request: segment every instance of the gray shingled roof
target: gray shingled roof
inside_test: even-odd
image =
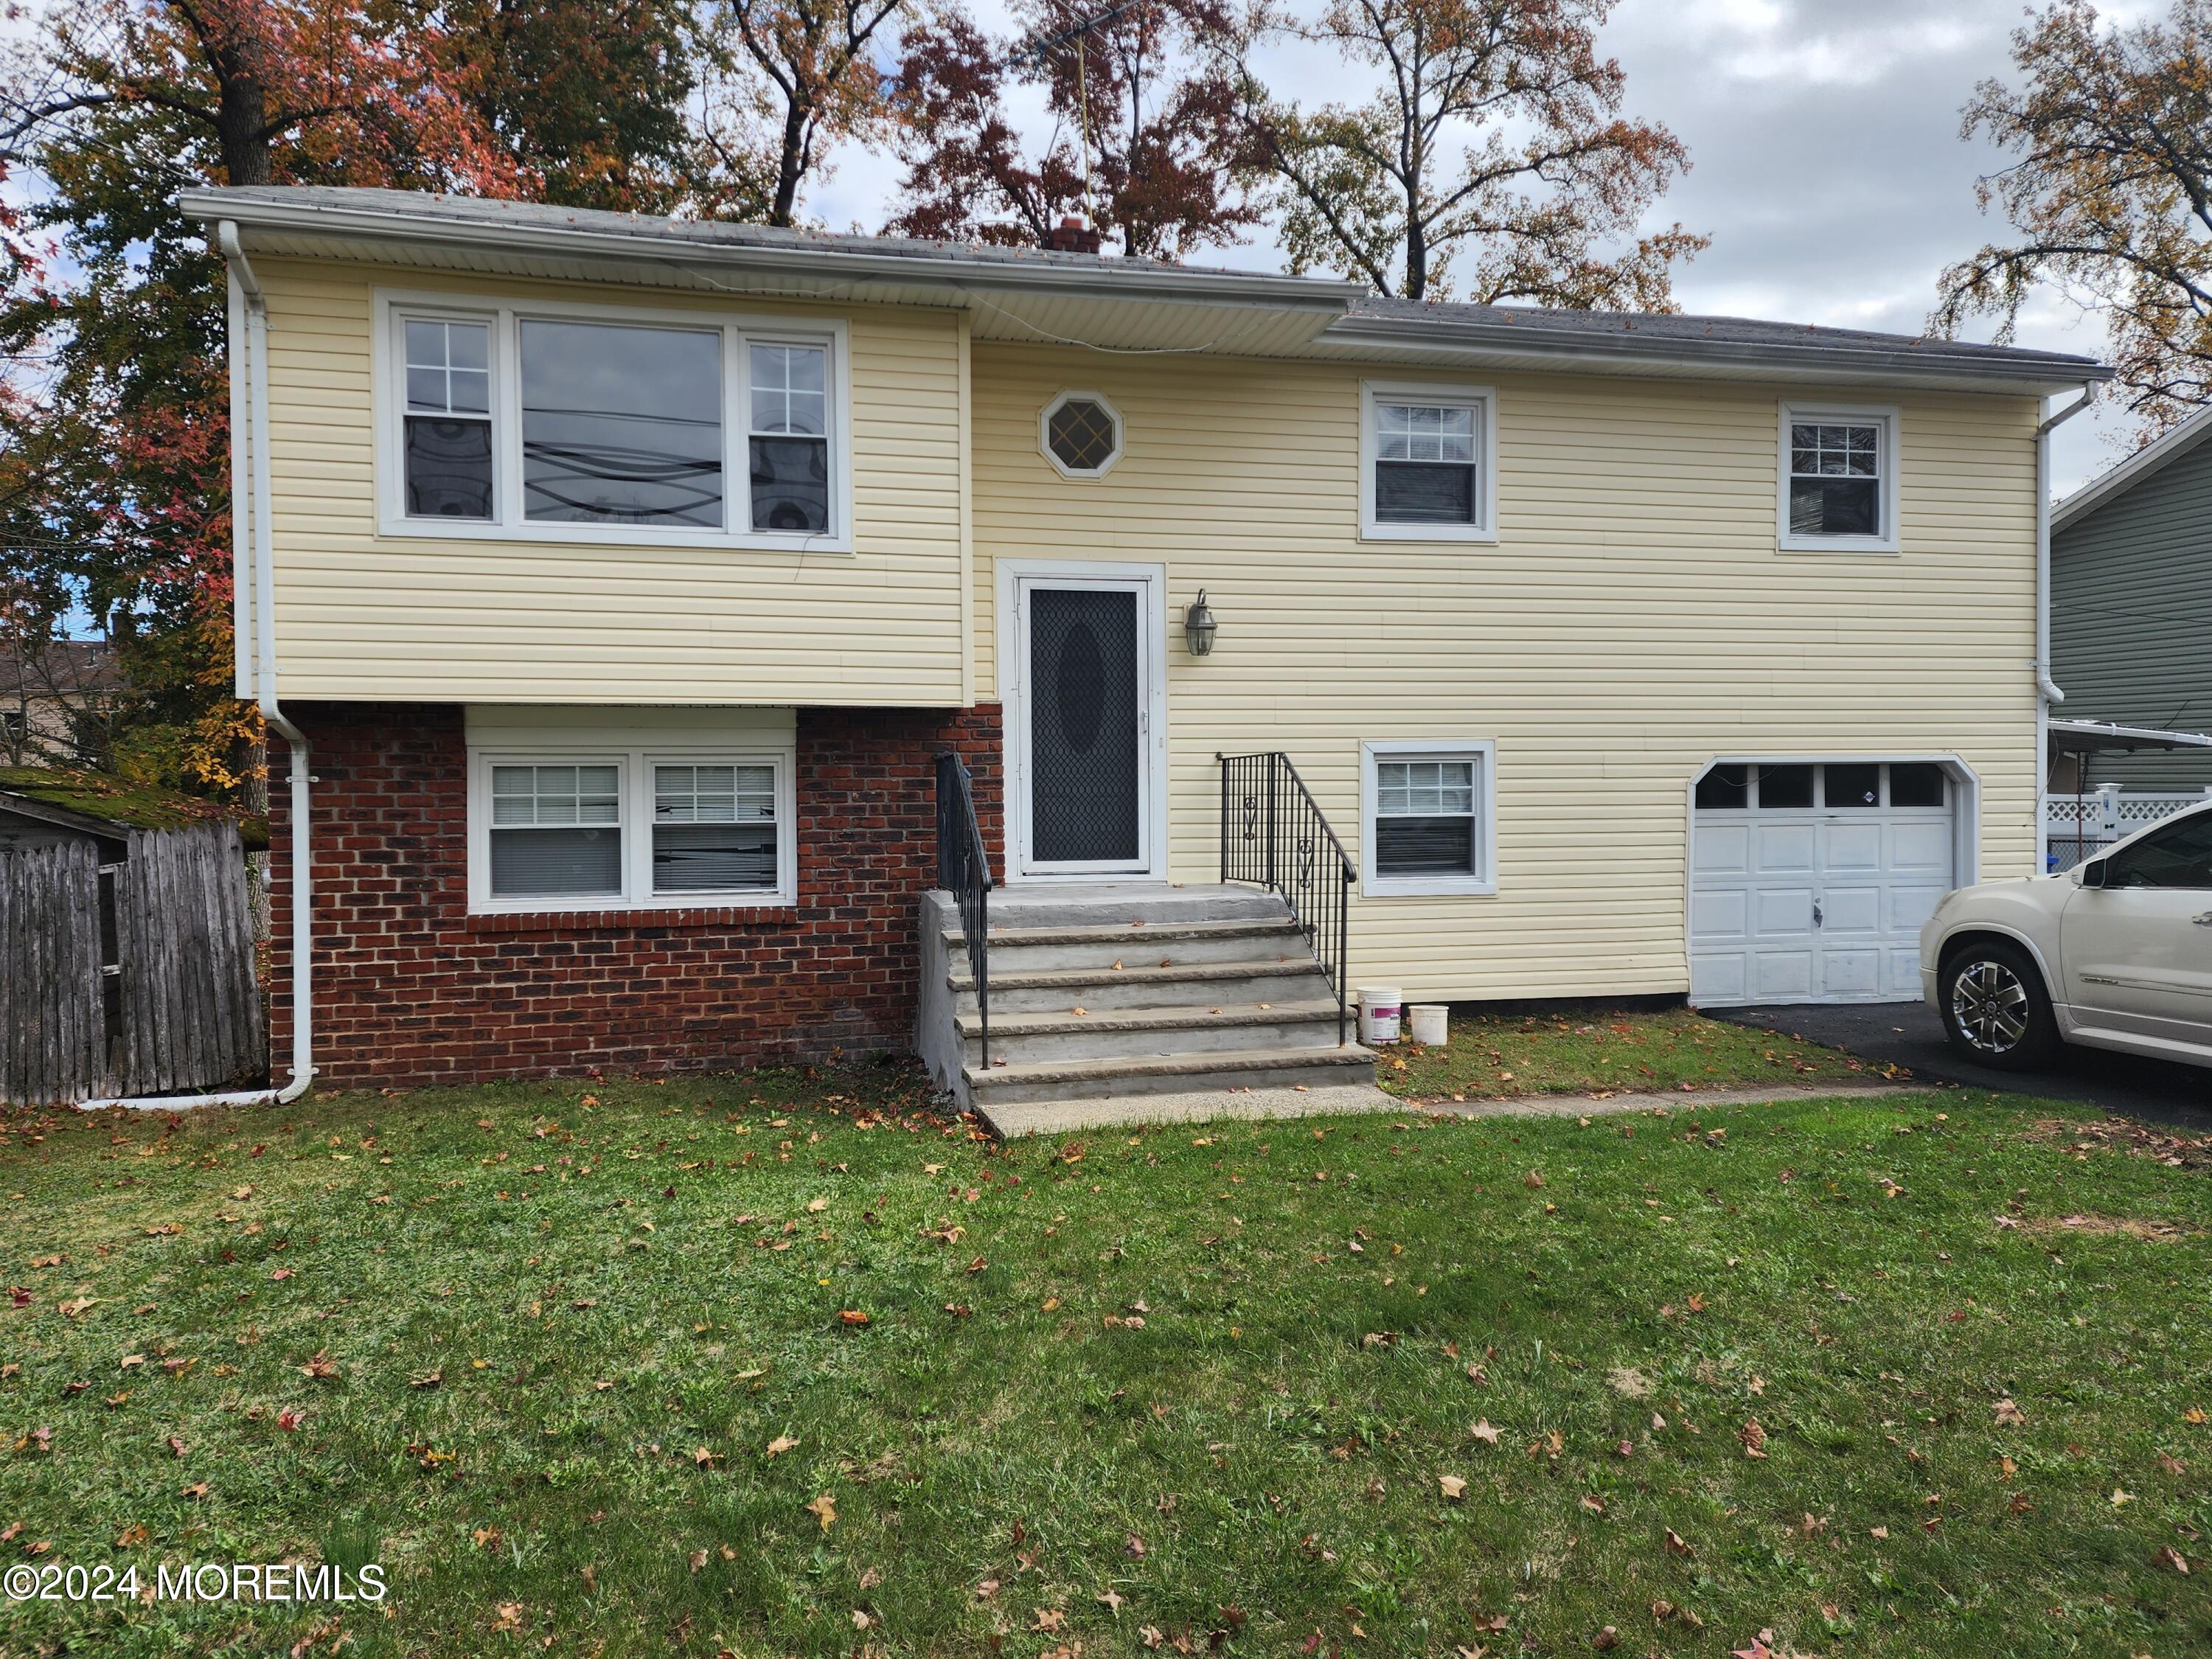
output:
[[[1718,315],[1609,312],[1419,301],[1370,295],[1354,301],[1345,325],[1330,331],[1351,333],[1413,331],[1472,343],[1543,349],[1546,343],[1572,343],[1584,349],[1624,356],[1784,354],[1817,353],[1842,358],[1913,359],[1962,367],[1978,363],[1998,370],[2045,364],[2084,379],[2107,379],[2110,372],[2088,356],[1914,336]]]
[[[605,254],[634,241],[641,258],[677,247],[757,259],[809,253],[878,283],[910,261],[917,283],[943,281],[1020,289],[1030,284],[1130,301],[1208,299],[1330,311],[1344,307],[1315,343],[1580,359],[1589,363],[1664,361],[1725,373],[1730,364],[1770,371],[1803,368],[1847,377],[1892,374],[1969,384],[2044,380],[2060,386],[2110,377],[2093,359],[2068,354],[1733,317],[1583,311],[1414,301],[1375,296],[1356,283],[988,244],[871,236],[660,217],[460,196],[325,186],[199,189],[185,193],[185,211],[208,220],[226,218],[329,234],[438,240],[444,232],[550,247],[568,240]]]

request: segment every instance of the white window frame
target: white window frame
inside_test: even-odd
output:
[[[1127,424],[1118,407],[1101,392],[1085,390],[1072,390],[1060,392],[1045,405],[1039,414],[1038,439],[1040,452],[1062,477],[1073,481],[1095,481],[1105,477],[1126,452]],[[1070,467],[1051,448],[1049,427],[1052,416],[1066,404],[1076,401],[1093,402],[1101,406],[1114,421],[1115,441],[1113,450],[1098,467],[1090,470]]]
[[[519,301],[413,290],[377,289],[373,299],[376,346],[372,355],[379,534],[390,538],[641,546],[689,546],[833,554],[854,550],[849,329],[845,321],[738,314],[720,311],[538,301]],[[720,354],[725,515],[744,524],[710,527],[604,525],[532,520],[523,514],[520,327],[526,319],[678,328],[718,337]],[[489,520],[410,516],[404,509],[404,322],[411,319],[488,323],[491,328],[494,514]],[[830,465],[830,528],[821,535],[750,529],[750,343],[823,348]]]
[[[797,903],[797,828],[795,792],[795,747],[615,746],[592,744],[589,733],[548,734],[544,743],[507,744],[470,750],[468,805],[469,906],[471,914],[546,914],[788,908]],[[623,892],[611,896],[494,896],[490,889],[491,775],[494,766],[611,764],[620,767]],[[653,770],[655,765],[769,765],[775,769],[778,866],[775,887],[655,894],[653,890]]]
[[[1359,504],[1361,540],[1474,544],[1497,543],[1497,396],[1492,387],[1446,383],[1363,380],[1360,385]],[[1476,411],[1475,522],[1469,525],[1382,522],[1376,519],[1375,480],[1380,450],[1376,404],[1400,402],[1469,408]]]
[[[1785,400],[1778,405],[1778,435],[1777,526],[1778,548],[1780,551],[1893,555],[1899,552],[1899,499],[1900,410],[1895,405],[1851,405]],[[1790,491],[1794,423],[1876,424],[1881,431],[1878,451],[1881,532],[1875,536],[1810,534],[1793,532],[1790,523]]]
[[[1364,896],[1497,894],[1495,741],[1492,739],[1443,738],[1368,741],[1361,744],[1360,841],[1361,890]],[[1476,869],[1469,874],[1379,875],[1376,868],[1376,823],[1379,802],[1379,760],[1474,762]]]

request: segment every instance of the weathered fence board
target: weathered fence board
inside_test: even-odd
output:
[[[173,831],[131,830],[128,855],[113,872],[109,908],[120,994],[108,998],[102,935],[103,896],[100,856],[92,841],[0,850],[0,1099],[26,1103],[213,1089],[260,1077],[265,1066],[265,1018],[256,970],[250,878],[236,827],[225,823]]]

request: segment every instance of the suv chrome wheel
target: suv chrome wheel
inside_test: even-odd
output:
[[[2028,991],[2017,975],[2004,963],[1982,957],[1966,963],[1956,973],[1951,987],[1951,1010],[1956,1030],[1971,1048],[1987,1055],[2005,1055],[2017,1048],[2029,1033],[2033,1011]]]

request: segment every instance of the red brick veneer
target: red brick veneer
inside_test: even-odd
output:
[[[462,710],[447,705],[303,705],[290,709],[313,742],[314,1049],[322,1086],[406,1085],[611,1070],[714,1068],[911,1046],[917,990],[917,896],[935,880],[933,757],[951,746],[968,759],[988,843],[1002,848],[1000,710],[806,709],[797,714],[798,905],[761,914],[720,908],[471,917],[467,912],[466,757]],[[281,743],[274,744],[272,1048],[282,1082],[290,1042],[289,805]]]

